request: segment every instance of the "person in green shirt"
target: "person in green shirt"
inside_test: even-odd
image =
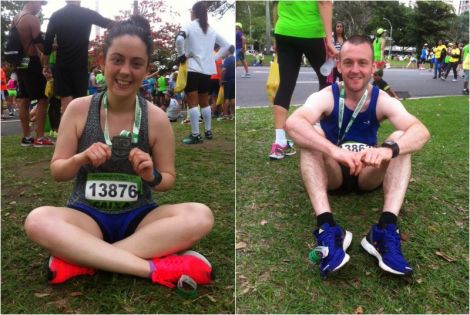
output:
[[[376,65],[377,69],[383,69],[385,65],[384,51],[385,47],[385,40],[384,35],[386,31],[382,28],[378,28],[376,33],[376,37],[373,42],[374,54],[374,61]]]
[[[469,82],[469,77],[470,61],[469,46],[468,44],[464,46],[463,51],[463,61],[462,65],[464,72],[464,87],[463,94],[468,95],[469,95],[469,86],[468,88]]]
[[[160,73],[160,75],[157,80],[158,89],[157,98],[157,105],[160,106],[163,104],[164,100],[164,96],[167,90],[168,84],[168,82],[166,78],[166,71],[162,70]]]
[[[339,53],[333,44],[332,35],[332,1],[279,1],[274,3],[273,10],[273,19],[275,27],[274,33],[279,67],[280,83],[274,101],[274,124],[276,137],[268,157],[273,160],[279,160],[296,153],[292,142],[286,139],[285,126],[292,95],[295,87],[302,59],[304,53],[319,79],[319,90],[327,86],[326,77],[320,73],[320,68],[327,58],[333,58]]]

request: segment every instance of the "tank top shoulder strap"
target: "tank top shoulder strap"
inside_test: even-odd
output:
[[[149,144],[149,138],[148,133],[149,129],[148,122],[148,105],[147,100],[140,95],[139,96],[139,102],[141,106],[141,122],[139,134],[138,146],[143,149],[145,150],[143,151],[149,152],[150,147]]]
[[[331,85],[332,91],[333,92],[334,104],[333,112],[338,110],[339,104],[339,100],[340,92],[339,85],[336,81],[335,83]]]
[[[373,111],[375,115],[376,110],[376,107],[379,94],[380,89],[377,86],[373,85],[372,88],[371,99],[369,105],[369,109]]]
[[[87,127],[96,128],[100,127],[100,106],[102,98],[103,98],[104,92],[99,92],[101,93],[96,93],[92,96],[91,103],[89,108],[88,115],[85,127],[85,130]]]

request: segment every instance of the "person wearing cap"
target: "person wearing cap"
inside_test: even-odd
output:
[[[378,69],[383,69],[385,65],[384,53],[385,45],[385,39],[383,35],[386,31],[382,28],[378,28],[376,32],[376,36],[373,42],[374,54],[374,61]]]
[[[24,4],[23,9],[12,19],[12,26],[15,26],[18,31],[23,48],[24,54],[24,58],[17,68],[19,91],[17,96],[20,113],[19,113],[23,136],[21,142],[21,146],[47,147],[53,146],[53,142],[44,135],[44,123],[46,119],[48,100],[44,93],[46,85],[46,80],[42,73],[42,68],[46,62],[44,58],[40,59],[39,52],[44,51],[44,39],[40,29],[40,22],[37,16],[41,9],[42,5],[47,3],[44,1],[29,1]],[[31,100],[38,100],[37,109],[37,120],[36,138],[31,137],[29,124],[30,120],[29,113],[29,108]]]
[[[113,24],[112,20],[105,18],[98,13],[89,9],[80,7],[81,1],[66,1],[66,6],[53,13],[49,20],[45,38],[44,48],[44,52],[47,57],[52,53],[52,49],[54,38],[57,38],[57,53],[55,70],[53,74],[55,78],[54,83],[54,94],[61,97],[61,112],[63,113],[72,99],[79,97],[86,96],[88,87],[88,53],[89,39],[92,25],[97,25],[101,27],[108,28]],[[47,61],[42,73],[50,72]]]
[[[457,46],[452,43],[449,43],[450,51],[449,60],[449,64],[447,67],[444,77],[441,77],[442,80],[446,80],[451,69],[453,70],[454,78],[452,81],[456,83],[458,75],[457,70],[457,68],[460,57],[460,50]]]
[[[443,43],[442,40],[439,40],[433,51],[435,55],[434,74],[433,80],[441,77],[441,69],[445,56],[446,51],[446,47]]]
[[[245,73],[241,75],[242,78],[246,78],[251,77],[251,73],[249,71],[248,64],[245,58],[245,53],[247,49],[246,42],[246,37],[244,36],[241,23],[237,22],[235,25],[236,29],[236,60],[241,62],[244,68],[245,72]]]

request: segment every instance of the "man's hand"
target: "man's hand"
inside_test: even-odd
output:
[[[378,168],[382,165],[382,163],[390,161],[392,158],[393,151],[389,148],[379,147],[381,148],[371,148],[357,153],[358,156],[360,160],[364,165],[365,166],[369,166],[373,167]]]
[[[358,176],[364,167],[364,165],[359,154],[359,153],[349,151],[349,150],[338,148],[332,157],[338,162],[343,165],[348,167],[350,171],[350,175]]]
[[[153,161],[150,155],[143,151],[138,148],[133,148],[130,152],[129,156],[129,160],[133,166],[134,170],[143,180],[148,181],[152,181],[154,177],[153,172],[154,168]]]

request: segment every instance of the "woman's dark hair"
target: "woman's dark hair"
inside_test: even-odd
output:
[[[336,27],[339,23],[340,24],[343,26],[343,34],[342,32],[343,41],[346,40],[345,31],[345,26],[343,22],[339,21],[337,23],[336,21],[335,27],[333,33],[334,42],[336,43],[337,41],[337,36]]]
[[[205,3],[203,2],[205,1],[199,1],[194,4],[192,8],[192,11],[194,15],[194,17],[198,19],[199,24],[205,35],[209,26],[208,21],[207,8]]]
[[[146,51],[148,56],[148,63],[150,63],[152,52],[153,54],[153,40],[151,36],[151,32],[150,25],[147,19],[139,15],[132,15],[129,19],[117,22],[113,25],[105,39],[104,46],[104,55],[106,56],[108,50],[112,43],[115,38],[125,35],[129,35],[138,36],[144,43],[146,47]]]

